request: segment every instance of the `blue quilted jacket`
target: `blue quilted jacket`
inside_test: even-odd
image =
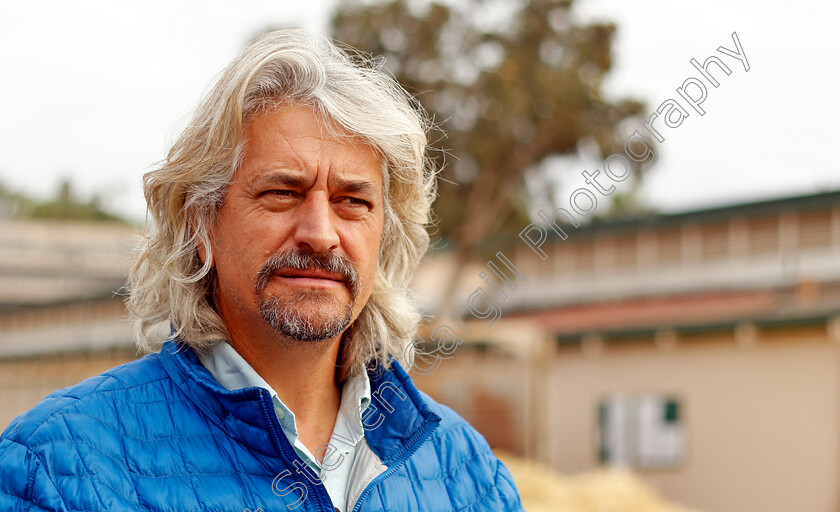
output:
[[[328,494],[318,479],[299,472],[304,465],[282,433],[266,389],[252,388],[229,391],[218,384],[189,347],[170,341],[158,352],[51,394],[37,406],[13,421],[0,438],[0,511],[231,511],[334,511]],[[369,372],[374,398],[375,414],[366,414],[366,442],[387,468],[364,487],[352,511],[521,511],[520,500],[509,471],[491,452],[485,440],[458,415],[417,390],[404,370],[395,363],[390,370]]]

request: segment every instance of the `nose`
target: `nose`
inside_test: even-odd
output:
[[[314,193],[307,196],[297,210],[294,240],[297,247],[307,247],[315,253],[325,253],[337,248],[339,244],[339,238],[337,230],[336,221],[329,199],[325,194]]]

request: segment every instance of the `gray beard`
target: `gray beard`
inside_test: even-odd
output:
[[[317,323],[308,315],[302,314],[297,304],[306,300],[318,300],[314,297],[307,297],[303,293],[286,303],[275,297],[269,297],[260,302],[260,312],[264,320],[278,333],[290,339],[309,342],[317,342],[327,340],[338,336],[347,329],[351,322],[354,301],[349,301],[344,311],[331,317],[324,322],[322,321]]]
[[[294,249],[272,256],[261,268],[255,286],[256,296],[261,299],[259,306],[262,317],[275,331],[292,340],[317,342],[327,340],[338,336],[350,325],[353,311],[360,284],[357,270],[354,264],[345,256],[329,253],[318,254],[305,249]],[[298,269],[322,269],[342,276],[350,294],[351,299],[342,307],[341,303],[332,301],[317,291],[300,291],[285,301],[273,296],[265,296],[264,292],[270,280],[275,273],[283,268]],[[301,313],[301,306],[305,306],[307,302],[324,311],[331,311],[331,305],[336,313],[325,320],[317,315],[309,315]]]

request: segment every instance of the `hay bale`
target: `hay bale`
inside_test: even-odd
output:
[[[564,476],[538,463],[525,459],[517,458],[505,453],[496,453],[511,471],[518,486],[525,510],[529,512],[698,512],[693,510],[667,502],[658,492],[630,472],[611,469],[601,469],[573,476]]]

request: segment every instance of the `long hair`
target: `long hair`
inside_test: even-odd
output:
[[[369,300],[342,340],[338,379],[342,380],[376,359],[387,368],[391,357],[404,358],[421,316],[408,288],[414,270],[429,246],[427,229],[435,192],[435,172],[426,152],[429,121],[419,104],[382,70],[380,62],[298,30],[282,30],[264,34],[247,47],[227,68],[197,108],[190,125],[182,132],[160,166],[144,175],[144,193],[153,222],[138,249],[128,280],[127,307],[136,324],[137,345],[141,352],[153,351],[162,340],[153,338],[153,326],[168,320],[178,340],[203,353],[218,341],[229,339],[225,326],[209,299],[216,283],[210,252],[203,263],[198,256],[199,243],[210,251],[209,230],[224,199],[228,187],[247,150],[242,134],[249,121],[284,104],[307,105],[324,122],[324,128],[339,137],[338,126],[362,139],[378,153],[382,161],[385,196],[385,220],[375,280]]]

